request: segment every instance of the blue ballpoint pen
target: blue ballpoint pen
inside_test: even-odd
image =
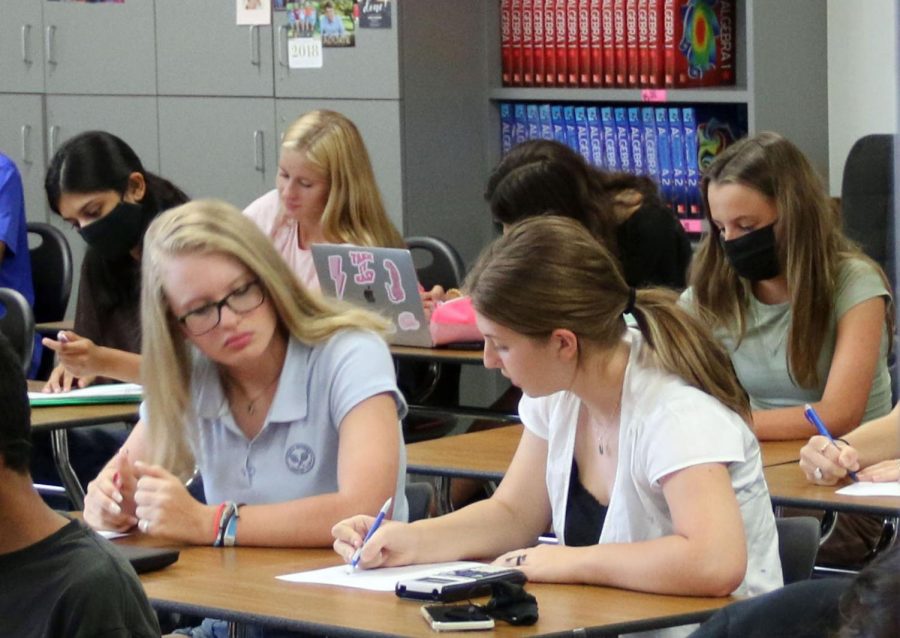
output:
[[[820,435],[824,436],[826,438],[837,448],[835,441],[818,414],[811,405],[805,403],[804,410],[804,414],[807,420],[816,428]],[[848,470],[849,477],[854,481],[858,481],[856,473]]]
[[[389,497],[384,504],[377,515],[372,525],[369,529],[363,541],[363,543],[354,553],[350,562],[351,568],[355,570],[359,562],[361,553],[365,545],[376,531],[377,531],[384,519],[392,504],[392,497]]]

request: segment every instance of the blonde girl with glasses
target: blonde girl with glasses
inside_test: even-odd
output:
[[[159,217],[149,228],[144,242],[142,296],[144,402],[140,419],[121,450],[88,487],[83,518],[95,528],[125,531],[136,526],[145,533],[194,544],[278,546],[328,546],[332,524],[356,511],[377,512],[388,497],[393,497],[393,518],[406,519],[407,509],[403,488],[405,457],[399,422],[407,408],[396,386],[393,364],[382,337],[383,322],[376,316],[310,295],[252,221],[224,202],[200,200],[179,207]],[[195,468],[201,472],[207,505],[192,499],[183,482]]]

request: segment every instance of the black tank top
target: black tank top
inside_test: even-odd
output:
[[[565,541],[567,546],[585,546],[597,544],[605,519],[608,507],[601,504],[596,499],[580,482],[578,466],[573,457],[568,491],[567,506],[565,516]]]

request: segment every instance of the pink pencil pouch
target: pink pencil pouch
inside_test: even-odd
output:
[[[434,345],[444,345],[454,343],[483,341],[483,337],[477,327],[475,320],[475,313],[469,297],[465,296],[442,303],[435,308],[432,314],[429,328]]]

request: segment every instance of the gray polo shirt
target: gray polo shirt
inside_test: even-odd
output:
[[[397,406],[398,422],[406,413],[406,404],[396,385],[395,369],[387,346],[375,333],[345,329],[319,345],[309,346],[290,338],[286,358],[273,402],[261,431],[251,441],[236,425],[224,395],[215,364],[202,356],[195,356],[192,381],[192,393],[197,422],[189,436],[198,467],[202,475],[207,503],[218,503],[227,500],[250,504],[281,502],[337,491],[337,460],[340,424],[352,409],[366,399],[384,392],[392,393]],[[393,520],[407,520],[408,509],[404,491],[406,464],[405,448],[401,445],[394,498]]]

